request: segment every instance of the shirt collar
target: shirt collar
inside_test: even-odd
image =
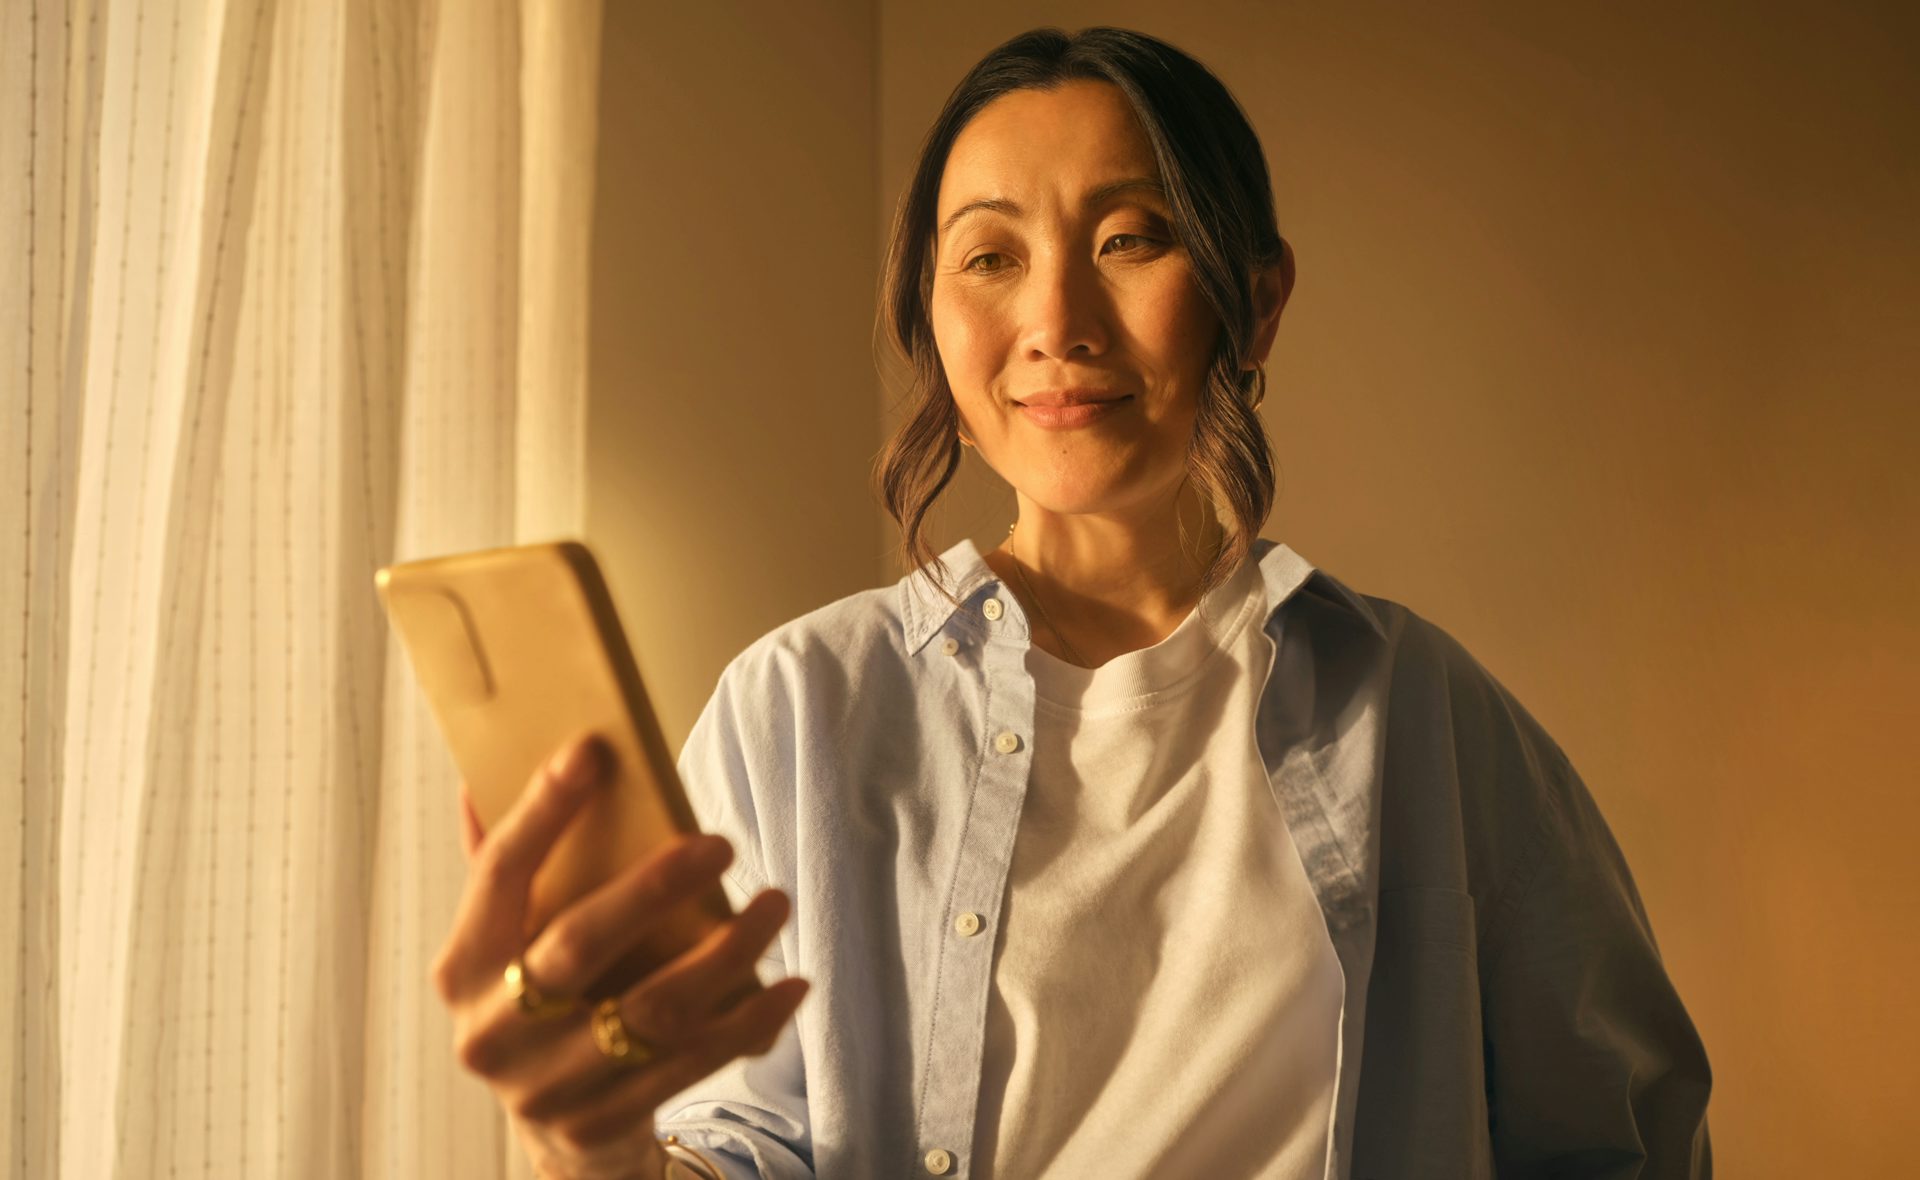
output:
[[[926,576],[916,571],[903,577],[899,584],[907,653],[914,656],[961,609],[976,617],[981,613],[980,602],[1005,585],[987,564],[971,538],[963,538],[939,556],[947,574],[941,581],[961,604],[957,607],[926,583]],[[1250,559],[1258,563],[1267,591],[1267,622],[1296,593],[1309,593],[1356,616],[1384,640],[1388,632],[1367,599],[1300,556],[1285,544],[1256,537]],[[939,567],[930,567],[928,573],[939,578]]]

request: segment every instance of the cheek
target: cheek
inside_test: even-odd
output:
[[[1158,326],[1166,346],[1165,360],[1169,368],[1187,377],[1204,376],[1218,332],[1218,318],[1203,296],[1189,283],[1170,296],[1163,305],[1164,322]]]
[[[980,311],[955,302],[936,298],[929,308],[935,345],[950,382],[956,385],[972,385],[983,381],[990,375],[994,354],[995,329],[991,318]]]
[[[1133,303],[1127,316],[1129,331],[1143,367],[1151,371],[1161,383],[1189,384],[1197,374],[1204,374],[1212,349],[1217,321],[1210,306],[1188,286],[1171,283],[1150,292],[1142,292],[1143,297]]]

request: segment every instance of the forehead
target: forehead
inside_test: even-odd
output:
[[[1024,203],[1052,196],[1074,201],[1083,190],[1120,176],[1158,176],[1151,147],[1129,102],[1117,87],[1107,82],[1074,80],[1051,90],[1017,90],[1001,96],[978,111],[955,139],[943,170],[937,203],[940,215],[968,201],[984,197],[1005,197]]]

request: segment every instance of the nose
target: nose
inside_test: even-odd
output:
[[[1108,349],[1111,303],[1098,269],[1090,260],[1071,257],[1068,252],[1056,251],[1045,257],[1036,256],[1021,294],[1020,306],[1024,353],[1029,360],[1066,359],[1078,352],[1080,357],[1101,355]]]

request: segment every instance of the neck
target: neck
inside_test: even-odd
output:
[[[986,556],[989,566],[1022,600],[1037,643],[1056,656],[1095,667],[1118,654],[1156,644],[1179,625],[1197,604],[1205,563],[1217,549],[1225,533],[1206,502],[1185,482],[1179,494],[1151,510],[1129,514],[1061,514],[1052,512],[1019,495],[1019,521],[1007,541]]]

